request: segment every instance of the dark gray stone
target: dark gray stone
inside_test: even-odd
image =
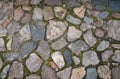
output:
[[[57,75],[56,75],[55,71],[46,65],[42,65],[42,66],[41,70],[42,68],[41,75],[42,79],[57,79]]]
[[[109,0],[109,9],[112,11],[120,11],[120,0]]]
[[[88,68],[87,70],[87,74],[86,79],[96,79],[97,77],[97,72],[95,68]]]
[[[21,47],[20,52],[20,59],[25,57],[29,55],[27,54],[30,54],[37,46],[35,42],[31,41],[28,41]]]
[[[45,27],[42,25],[33,25],[29,28],[31,28],[32,39],[36,41],[41,40],[43,40],[45,36]]]
[[[70,52],[69,48],[68,50],[67,48],[64,52],[63,57],[64,55],[65,60],[67,63],[67,64],[71,65],[72,63],[72,58]]]
[[[87,44],[82,40],[78,40],[74,42],[69,45],[68,46],[68,47],[71,51],[77,55],[78,55],[82,52],[80,51],[84,51],[88,49],[89,48]]]

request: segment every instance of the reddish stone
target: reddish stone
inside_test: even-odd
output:
[[[3,27],[7,27],[8,25],[11,21],[11,19],[7,18],[2,22],[1,26]]]
[[[21,18],[21,23],[26,24],[24,23],[28,23],[31,19],[31,14],[29,13],[25,13],[22,19]]]
[[[100,29],[96,29],[95,34],[96,36],[100,38],[104,36],[104,31]]]
[[[18,8],[14,10],[14,19],[15,21],[19,21],[23,15],[24,13],[24,11],[20,8],[22,7],[18,7]]]

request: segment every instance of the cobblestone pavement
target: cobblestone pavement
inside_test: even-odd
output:
[[[0,3],[0,79],[120,79],[120,12],[120,0],[1,0]]]

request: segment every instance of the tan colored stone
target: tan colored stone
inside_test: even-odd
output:
[[[84,18],[85,13],[86,9],[83,5],[80,7],[74,8],[73,10],[76,15],[80,18]]]
[[[22,9],[27,11],[31,11],[32,9],[32,7],[30,6],[22,6]]]
[[[54,18],[54,14],[52,8],[53,7],[46,6],[45,8],[44,6],[43,12],[44,20],[49,20]]]
[[[50,63],[51,68],[57,71],[58,69],[57,65],[52,61],[48,62]]]
[[[11,50],[12,40],[12,39],[11,37],[7,43],[7,50]]]
[[[119,19],[120,19],[120,13],[112,13],[112,17]]]
[[[85,67],[80,67],[78,68],[74,68],[72,71],[71,79],[83,79],[83,78],[85,75],[86,74]]]
[[[63,19],[64,18],[66,13],[66,9],[65,9],[62,7],[56,7],[54,8],[55,14],[55,16],[61,19]]]

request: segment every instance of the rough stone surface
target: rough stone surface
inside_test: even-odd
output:
[[[45,65],[42,65],[42,66],[41,70],[42,68],[41,75],[42,79],[57,79],[57,76],[54,70],[49,67]]]
[[[6,50],[5,46],[5,42],[3,38],[0,38],[0,51],[5,51]]]
[[[37,54],[33,53],[32,54],[31,53],[29,57],[26,61],[26,65],[30,72],[37,72],[40,68],[43,62],[43,60],[38,57]]]
[[[19,8],[15,9],[14,14],[14,19],[15,21],[19,21],[24,14],[23,9],[22,11],[21,7],[17,7]]]
[[[97,77],[97,72],[95,68],[88,68],[87,70],[87,74],[86,79],[96,79]]]
[[[110,43],[108,42],[110,41],[106,41],[105,40],[101,41],[97,48],[98,51],[103,51],[108,48]]]
[[[21,23],[25,24],[29,22],[31,19],[31,14],[29,13],[25,13],[23,16],[22,20],[21,18]]]
[[[100,38],[104,36],[105,34],[105,32],[104,31],[100,29],[96,29],[95,34],[96,36]]]
[[[8,32],[8,36],[9,34],[8,38],[12,37],[14,34],[14,33],[18,32],[21,26],[19,25],[20,24],[14,21],[11,21],[7,28]]]
[[[65,11],[67,10],[62,7],[56,7],[54,8],[55,14],[55,16],[61,19],[63,19],[65,16],[67,11]]]
[[[120,75],[120,66],[117,67],[113,68],[112,69],[112,75],[113,79],[119,79],[120,77],[119,73]]]
[[[7,29],[3,27],[0,27],[0,37],[5,37],[7,34]]]
[[[84,20],[87,24],[92,24],[93,23],[93,19],[90,17],[86,16],[85,15]]]
[[[111,79],[111,71],[109,67],[105,65],[100,65],[102,66],[99,66],[97,70],[99,77],[106,79]]]
[[[58,50],[59,50],[63,48],[68,44],[66,40],[67,39],[61,38],[57,40],[58,41],[53,42],[51,46],[53,48],[51,49]]]
[[[72,67],[69,67],[61,71],[57,72],[57,77],[63,79],[70,79],[70,78]]]
[[[30,75],[25,78],[28,79],[40,79],[42,78],[38,75],[34,74],[30,74]]]
[[[26,42],[21,48],[20,51],[20,58],[24,58],[25,57],[33,51],[36,47],[37,46],[35,42],[31,41]]]
[[[9,52],[3,55],[5,57],[3,58],[7,58],[5,59],[10,62],[14,60],[19,58],[19,53],[17,52]]]
[[[78,67],[80,68],[76,68],[72,69],[72,72],[71,79],[83,79],[83,78],[85,75],[86,74],[85,67]]]
[[[97,41],[97,40],[93,34],[91,30],[88,30],[83,36],[83,37],[87,44],[91,47],[95,45]]]
[[[10,67],[9,63],[8,65],[5,66],[2,71],[0,75],[0,78],[4,79],[6,77]]]
[[[120,44],[112,44],[111,46],[114,48],[119,49],[120,49]]]
[[[75,25],[79,25],[81,22],[81,20],[77,18],[76,18],[69,14],[69,15],[66,16],[66,20],[71,23]]]
[[[120,13],[112,13],[112,17],[119,19],[120,19]]]
[[[120,62],[120,50],[116,50],[114,53],[113,57],[112,55],[112,60],[118,62]]]
[[[41,8],[34,8],[32,19],[35,20],[42,20],[43,18],[43,13]]]
[[[36,51],[44,60],[48,60],[48,59],[50,55],[50,47],[47,41],[42,40],[41,42],[40,40],[38,47]]]
[[[10,67],[8,79],[12,79],[16,78],[21,79],[23,78],[23,67],[22,63],[18,62],[19,61],[15,61],[11,64],[13,65]]]
[[[98,15],[98,18],[102,19],[106,19],[110,13],[106,11],[102,12]]]
[[[80,51],[84,51],[88,49],[89,48],[87,44],[83,41],[82,40],[78,40],[68,45],[68,47],[71,51],[77,55],[78,55],[82,52]]]
[[[60,37],[60,36],[64,34],[65,30],[67,29],[66,26],[67,26],[66,23],[59,21],[55,21],[51,20],[50,19],[49,24],[47,27],[46,38],[49,40],[53,40]]]
[[[111,50],[107,50],[103,52],[102,55],[102,60],[104,61],[108,61],[111,55],[113,55],[113,51]]]
[[[82,23],[80,26],[80,29],[83,31],[85,31],[93,28],[94,27],[86,23]]]
[[[13,41],[11,47],[11,49],[17,51],[19,48],[22,41],[21,42],[20,35],[17,34],[13,36],[12,41]]]
[[[95,51],[88,51],[84,53],[83,54],[82,61],[82,65],[87,66],[92,65],[96,65],[100,62],[97,55]]]
[[[1,58],[0,59],[0,70],[2,68],[3,64],[3,62]]]
[[[44,7],[43,12],[44,21],[45,20],[49,20],[54,18],[53,10],[52,7],[46,6],[48,7]]]
[[[114,39],[119,41],[120,39],[120,30],[119,32],[120,26],[119,28],[120,24],[120,21],[114,20],[109,20],[107,24],[108,32],[108,36]]]
[[[31,39],[31,33],[30,29],[29,24],[26,24],[25,26],[21,28],[19,32],[22,37],[22,40],[27,40]]]
[[[61,68],[64,67],[65,63],[64,59],[61,52],[59,51],[57,51],[53,53],[52,52],[51,56],[53,60],[57,65],[60,69]]]
[[[84,18],[85,13],[86,9],[83,5],[81,7],[75,8],[73,10],[76,15],[80,18]]]
[[[43,0],[31,0],[30,3],[34,5],[38,4]]]
[[[80,64],[80,59],[78,57],[74,56],[72,58],[75,64],[76,65]]]
[[[45,0],[45,2],[47,5],[56,6],[60,6],[61,4],[61,0]]]
[[[79,30],[74,27],[76,26],[72,26],[70,27],[69,27],[67,35],[67,40],[70,42],[72,42],[78,39],[79,37],[80,39],[80,37],[82,34],[83,33]]]
[[[80,0],[63,0],[67,8],[71,8],[80,6]]]
[[[30,26],[32,38],[35,42],[36,41],[43,40],[45,36],[45,26],[41,24],[42,25],[40,25],[34,24],[36,25],[32,25]]]

